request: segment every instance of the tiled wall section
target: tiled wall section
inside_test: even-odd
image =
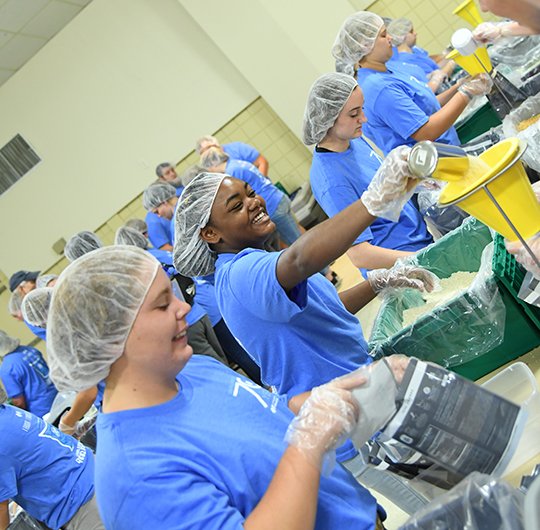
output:
[[[256,147],[270,162],[269,176],[275,182],[279,181],[289,193],[294,191],[308,179],[311,160],[311,153],[288,128],[262,98],[258,98],[218,131],[208,131],[224,143],[235,141],[243,141]],[[102,225],[94,229],[105,245],[113,244],[115,231],[130,218],[145,218],[146,212],[142,206],[141,194],[136,197]],[[35,338],[23,323],[18,322],[9,315],[7,308],[10,293],[7,289],[0,294],[0,329],[20,338],[23,343],[33,342]],[[198,161],[198,157],[194,151],[176,163],[179,175],[184,169]],[[50,266],[46,272],[59,274],[69,263],[63,258]],[[0,277],[0,284],[7,286],[8,278]],[[45,346],[40,340],[37,347],[44,351]],[[149,184],[153,177],[149,174]]]
[[[450,42],[450,38],[454,31],[462,27],[472,29],[470,25],[461,18],[451,13],[455,8],[462,3],[462,0],[377,0],[370,5],[368,10],[383,16],[392,18],[405,17],[411,19],[418,34],[418,45],[433,54],[440,53]],[[365,3],[361,0],[349,0],[354,8],[360,10]],[[489,13],[484,13],[479,10],[482,18],[486,21],[498,19]],[[477,8],[480,4],[476,3]]]

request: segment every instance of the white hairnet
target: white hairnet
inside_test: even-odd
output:
[[[20,343],[19,339],[13,338],[8,335],[2,330],[0,330],[0,358],[2,358],[9,353],[13,351],[18,347]]]
[[[199,165],[195,164],[190,166],[184,171],[180,177],[183,186],[187,186],[197,175],[205,171],[205,169]]]
[[[19,291],[14,291],[10,296],[8,303],[8,310],[11,315],[17,317],[21,315],[21,308],[23,296]]]
[[[354,88],[358,86],[357,82],[352,76],[341,73],[329,73],[318,78],[313,84],[310,89],[304,113],[303,126],[303,140],[306,145],[316,144],[322,140],[328,131],[334,124],[340,113],[350,96]]]
[[[372,51],[376,39],[380,31],[384,24],[382,18],[378,15],[374,13],[366,11],[359,11],[346,19],[339,31],[332,48],[332,54],[336,60],[354,65]]]
[[[112,364],[123,354],[125,343],[142,304],[160,266],[158,261],[146,251],[132,246],[107,246],[90,253],[71,264],[62,272],[54,289],[47,325],[47,348],[51,379],[60,391],[67,390],[79,391],[90,388],[108,376]]]
[[[399,46],[404,42],[407,35],[413,28],[413,24],[411,20],[404,18],[396,18],[390,23],[387,28],[388,35],[391,37],[392,43],[395,46]]]
[[[202,173],[195,178],[184,190],[180,198],[180,202],[175,215],[175,238],[173,257],[174,266],[179,273],[189,277],[206,275],[212,273],[215,269],[216,254],[210,248],[207,242],[201,238],[200,232],[208,223],[214,201],[222,181],[227,175],[220,173]]]
[[[65,257],[71,262],[90,252],[103,246],[96,234],[90,231],[81,231],[70,238],[66,244],[64,251]]]
[[[49,287],[43,287],[34,289],[24,297],[22,305],[22,312],[24,320],[32,325],[37,326],[42,328],[46,328],[49,309],[53,291],[53,288]]]
[[[213,136],[209,135],[205,135],[198,139],[196,142],[195,150],[199,155],[203,152],[209,147],[214,146],[221,146],[217,138]]]
[[[202,155],[200,161],[200,165],[205,169],[214,168],[226,161],[229,160],[229,155],[223,151],[221,147],[209,147]]]
[[[345,63],[340,60],[336,60],[335,63],[335,71],[339,73],[343,73],[351,76],[355,76],[355,70],[354,65],[347,63]]]
[[[143,197],[143,206],[147,211],[151,211],[158,207],[159,205],[176,196],[176,188],[172,185],[168,183],[160,181],[151,185],[144,190]]]
[[[38,288],[47,287],[50,282],[58,278],[58,275],[54,274],[45,274],[38,276],[36,280],[36,288]]]
[[[146,250],[148,246],[148,241],[146,237],[139,231],[131,227],[123,226],[118,229],[115,236],[115,245],[130,245],[138,247],[144,250]]]
[[[126,221],[125,226],[128,227],[133,228],[137,230],[143,234],[148,232],[148,228],[147,224],[144,220],[136,218],[133,218]]]

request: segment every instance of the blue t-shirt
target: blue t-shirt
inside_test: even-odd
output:
[[[381,72],[367,68],[359,68],[357,76],[358,82],[364,93],[364,111],[368,120],[364,125],[365,134],[386,154],[396,147],[402,145],[413,145],[417,142],[410,136],[428,122],[430,116],[438,111],[441,107],[434,93],[425,83],[418,80],[415,76],[399,71],[389,69],[385,72]],[[455,145],[460,145],[459,139],[453,126],[440,136],[435,141]]]
[[[223,319],[217,303],[214,282],[215,282],[214,273],[206,276],[195,277],[194,280],[196,288],[196,302],[202,306],[209,318],[213,327]]]
[[[225,173],[248,183],[254,191],[264,199],[266,203],[266,209],[269,216],[272,217],[284,195],[277,187],[254,166],[247,162],[231,159],[229,159],[226,165]]]
[[[242,529],[245,519],[254,509],[266,491],[285,448],[284,435],[293,415],[283,399],[270,393],[209,357],[195,355],[178,376],[179,392],[175,398],[163,404],[147,408],[100,414],[97,421],[98,443],[96,462],[96,496],[105,527],[130,530],[154,528],[204,530]],[[373,529],[377,510],[376,499],[338,464],[329,477],[321,477],[315,529]]]
[[[393,55],[386,65],[393,70],[401,71],[403,73],[413,75],[417,79],[427,84],[428,83],[428,79],[427,75],[421,67],[414,63],[409,61],[405,61],[400,57],[396,47],[393,47]]]
[[[348,149],[343,152],[314,152],[310,174],[311,188],[317,201],[328,216],[332,217],[359,199],[368,186],[381,164],[380,158],[362,137],[351,141]],[[409,200],[403,208],[398,222],[393,222],[379,217],[363,232],[358,236],[353,245],[368,241],[372,245],[395,250],[417,251],[431,243],[432,239],[428,232],[421,214]],[[360,269],[365,277],[366,270]]]
[[[27,412],[8,405],[0,405],[0,486],[0,502],[11,498],[33,517],[43,522],[52,529],[57,529],[63,526],[73,517],[80,507],[92,498],[94,491],[94,460],[91,451],[72,437],[64,434],[40,418]]]
[[[428,54],[401,51],[399,51],[394,46],[394,52],[392,60],[400,61],[404,63],[409,63],[418,67],[422,69],[422,70],[426,75],[434,71],[439,69],[439,67],[435,61],[430,58]]]
[[[166,244],[172,245],[173,243],[170,230],[170,220],[163,218],[150,211],[146,215],[145,219],[148,229],[148,237],[153,247],[157,249]]]
[[[0,375],[8,397],[12,398],[24,395],[26,402],[27,410],[40,417],[49,412],[57,391],[49,376],[49,368],[39,351],[33,347],[25,346],[20,346],[5,356],[0,367]]]
[[[26,325],[31,331],[35,336],[44,341],[46,341],[46,329],[41,327],[37,326],[31,324],[25,320],[23,321]]]
[[[231,159],[245,161],[253,164],[260,154],[254,147],[248,144],[241,142],[231,142],[222,146],[224,152],[228,154]]]

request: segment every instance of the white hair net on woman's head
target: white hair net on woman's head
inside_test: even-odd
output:
[[[400,46],[404,42],[407,35],[413,28],[413,24],[411,20],[404,18],[398,18],[393,20],[387,27],[387,31],[389,36],[391,37],[392,43],[395,46]]]
[[[54,289],[47,325],[47,348],[51,379],[59,390],[79,391],[90,388],[108,376],[112,364],[123,354],[126,341],[136,317],[160,266],[158,261],[146,251],[132,246],[108,246],[90,253],[69,265],[62,273]]]
[[[175,239],[173,257],[173,263],[177,271],[187,277],[207,275],[215,271],[216,254],[210,248],[207,242],[202,239],[200,232],[209,222],[212,207],[221,183],[227,175],[220,173],[201,173],[185,188],[180,198],[180,202],[175,215]]]
[[[88,231],[81,231],[70,238],[66,244],[64,251],[65,257],[71,262],[90,252],[103,246],[102,243],[95,233]]]
[[[214,168],[219,165],[229,160],[229,155],[222,150],[221,148],[217,147],[211,147],[207,149],[201,157],[200,162],[201,167],[205,169]]]
[[[183,186],[187,186],[197,175],[206,171],[203,167],[197,164],[195,164],[188,167],[180,176],[181,180]]]
[[[125,226],[128,227],[133,228],[137,230],[143,234],[148,232],[148,226],[146,222],[144,220],[136,218],[133,218],[126,221]]]
[[[13,338],[6,333],[0,329],[0,359],[9,353],[13,351],[18,347],[20,343],[19,339]]]
[[[54,274],[45,274],[38,276],[36,280],[36,288],[38,288],[47,287],[50,282],[58,278],[58,275]]]
[[[332,54],[336,60],[354,65],[372,51],[376,39],[380,31],[384,24],[382,18],[377,14],[366,11],[361,11],[352,15],[346,19],[339,31],[332,48]]]
[[[46,328],[49,309],[53,291],[53,288],[49,287],[41,287],[33,290],[24,297],[21,308],[24,320],[34,326]]]
[[[159,182],[151,185],[144,190],[142,199],[144,208],[148,211],[152,211],[160,205],[169,199],[176,196],[176,188],[171,184],[163,182]]]
[[[21,314],[21,308],[23,296],[18,290],[11,293],[8,303],[8,310],[11,315],[18,318]]]
[[[201,155],[206,149],[212,146],[221,146],[217,138],[213,136],[209,135],[204,135],[196,141],[195,151],[196,149],[197,154]]]
[[[318,78],[313,84],[310,89],[304,113],[303,126],[303,140],[306,145],[312,145],[318,143],[323,139],[327,132],[334,124],[340,113],[350,96],[354,88],[358,87],[357,81],[351,76],[343,73],[329,73]]]
[[[138,247],[144,250],[146,250],[148,246],[148,241],[146,237],[139,231],[131,227],[123,226],[118,229],[115,235],[115,245],[130,245]]]

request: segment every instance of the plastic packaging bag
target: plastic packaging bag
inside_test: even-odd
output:
[[[525,101],[516,109],[506,116],[503,121],[503,129],[505,137],[516,137],[527,142],[528,146],[523,155],[523,160],[528,166],[537,171],[540,171],[540,120],[531,124],[522,130],[518,130],[527,124],[526,120],[529,120],[540,114],[540,94],[530,97]]]
[[[397,292],[390,292],[385,295],[374,323],[370,340],[371,354],[376,359],[396,353],[400,353],[436,363],[447,368],[451,368],[472,360],[490,351],[503,342],[506,313],[506,309],[493,274],[491,264],[493,252],[493,245],[482,255],[482,250],[491,239],[489,229],[473,218],[466,220],[461,228],[448,234],[419,253],[412,259],[441,278],[446,278],[459,271],[478,272],[475,279],[468,289],[420,317],[411,325],[403,328],[403,314],[406,309],[422,305],[424,300],[420,292],[407,289]]]
[[[524,530],[523,515],[524,495],[518,490],[512,487],[502,480],[478,473],[473,473],[454,488],[436,499],[409,519],[399,530]]]

